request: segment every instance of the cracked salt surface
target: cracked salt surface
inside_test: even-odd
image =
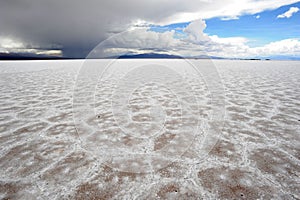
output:
[[[124,168],[132,167],[133,171],[123,170],[112,165],[108,165],[107,161],[88,148],[109,149],[104,146],[112,147],[131,152],[139,151],[148,154],[159,151],[169,145],[176,147],[176,139],[181,122],[197,123],[196,117],[207,119],[211,117],[210,93],[201,79],[191,76],[186,72],[184,78],[195,93],[198,102],[197,107],[184,91],[180,92],[189,109],[181,105],[172,92],[168,88],[149,83],[136,88],[130,94],[128,103],[132,122],[124,120],[121,112],[116,122],[110,100],[112,95],[119,95],[111,92],[122,75],[117,73],[106,73],[96,86],[95,93],[95,101],[90,103],[96,111],[83,119],[87,126],[82,128],[88,128],[96,122],[97,128],[92,130],[91,134],[80,138],[76,129],[73,118],[73,89],[82,61],[48,61],[0,62],[0,145],[0,199],[151,199],[155,198],[170,199],[200,199],[205,198],[234,199],[300,199],[300,131],[299,127],[300,109],[300,61],[238,61],[214,60],[225,88],[225,122],[217,143],[204,159],[197,159],[203,149],[200,145],[203,141],[203,133],[196,134],[190,147],[177,159],[167,165],[147,173],[133,173],[134,170],[141,171],[140,167],[144,163],[132,162],[128,158],[122,163]],[[146,142],[140,135],[122,134],[121,126],[126,130],[143,130],[145,134],[153,131]],[[162,132],[155,134],[161,127],[150,123],[155,112],[154,120],[166,119]],[[177,60],[168,61],[160,60],[156,63],[165,64],[164,62],[181,63]],[[170,78],[170,85],[176,86],[176,80]],[[120,59],[120,65],[126,66],[126,61]],[[197,60],[198,64],[205,64],[206,60]],[[140,122],[146,126],[135,126]],[[115,104],[123,109],[125,105]],[[208,124],[202,124],[204,130]],[[85,144],[94,145],[87,148]],[[91,141],[103,142],[96,144]],[[177,149],[169,148],[170,152]],[[139,161],[144,162],[143,156]]]

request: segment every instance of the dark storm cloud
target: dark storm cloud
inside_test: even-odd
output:
[[[66,0],[64,1],[54,0],[50,1],[38,0],[11,0],[7,1],[1,1],[0,6],[0,24],[1,30],[0,35],[16,38],[31,44],[29,45],[49,46],[49,44],[61,46],[65,56],[73,56],[84,55],[98,43],[109,36],[109,34],[117,33],[125,30],[137,20],[140,19],[152,21],[158,21],[154,18],[164,18],[172,14],[173,11],[171,2],[161,2],[159,8],[157,2],[153,3],[138,1],[97,1],[93,0],[81,1]],[[166,10],[166,7],[171,8]]]
[[[87,4],[74,3],[73,1],[59,1],[21,0],[20,1],[15,0],[9,1],[1,2],[0,11],[0,19],[1,35],[20,39],[23,41],[32,43],[32,45],[47,46],[50,44],[61,46],[66,54],[65,56],[72,56],[74,48],[78,48],[82,51],[87,51],[100,41],[107,37],[107,30],[121,31],[127,27],[128,20],[124,19],[118,19],[110,13],[109,9],[101,9],[104,5],[99,1],[91,1]]]

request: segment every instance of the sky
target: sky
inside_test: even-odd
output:
[[[0,1],[0,53],[7,53],[30,54],[40,56],[56,56],[72,58],[85,58],[95,47],[106,48],[100,53],[107,57],[116,55],[147,53],[165,53],[183,56],[196,56],[205,55],[229,58],[274,58],[278,57],[293,58],[300,58],[300,1],[290,0],[168,0],[153,0],[149,1],[133,0],[123,0],[103,1],[91,0],[81,1],[67,0],[63,1],[57,0],[48,1],[34,0],[11,0],[9,1]]]

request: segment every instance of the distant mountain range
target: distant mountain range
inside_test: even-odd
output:
[[[45,60],[62,59],[69,59],[67,58],[54,56],[44,55],[38,55],[30,53],[0,53],[0,60]]]
[[[122,55],[116,58],[123,59],[139,59],[137,58],[144,59],[183,59],[181,58],[183,57],[174,55],[166,54],[149,53],[145,54],[134,54],[126,55]]]
[[[144,54],[132,54],[122,55],[118,57],[107,57],[107,59],[111,59],[115,58],[122,59],[223,59],[244,60],[300,60],[300,57],[290,56],[275,56],[265,57],[243,58],[227,58],[212,56],[202,55],[187,57],[183,57],[176,55],[167,54],[155,53],[146,53]],[[84,58],[73,58],[63,57],[44,55],[39,55],[28,53],[0,53],[0,60],[47,60],[68,59],[86,59]]]
[[[292,56],[272,56],[268,57],[263,57],[260,59],[264,59],[277,60],[300,60],[300,57]]]
[[[148,53],[144,54],[138,54],[122,55],[116,58],[123,59],[224,59],[226,58],[211,56],[202,55],[190,57],[184,57],[176,55],[166,54],[151,53]]]
[[[109,59],[117,58],[120,59],[182,59],[186,58],[201,59],[223,59],[225,58],[217,57],[211,57],[203,55],[191,57],[184,57],[176,55],[167,54],[153,53],[146,53],[144,54],[131,54],[123,55],[116,57],[106,57]],[[42,60],[61,59],[73,59],[71,58],[61,57],[52,56],[46,55],[39,55],[27,53],[0,53],[0,60]],[[81,58],[73,58],[74,59],[79,59]],[[81,59],[85,59],[86,58],[82,58]]]

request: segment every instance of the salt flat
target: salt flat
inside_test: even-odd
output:
[[[89,91],[89,82],[80,82],[81,67],[84,61],[76,60],[61,61],[10,61],[0,62],[0,80],[1,84],[0,109],[0,198],[5,199],[151,199],[157,198],[168,199],[258,199],[300,199],[300,61],[263,61],[213,60],[223,87],[224,105],[219,107],[223,123],[216,123],[218,132],[216,143],[208,150],[204,148],[206,128],[209,124],[200,124],[204,120],[215,119],[212,115],[212,90],[207,86],[209,79],[202,79],[191,72],[186,72],[178,60],[155,60],[159,64],[173,66],[186,75],[182,81],[187,81],[187,86],[179,83],[180,77],[167,69],[162,73],[154,67],[154,71],[141,70],[131,71],[133,75],[123,79],[122,69],[112,68],[106,72],[93,88],[93,101],[88,104],[93,112],[81,109],[82,100]],[[154,73],[165,86],[145,81],[145,85],[137,85]],[[115,65],[126,67],[130,60],[119,60]],[[130,110],[131,121],[124,120],[126,108]],[[206,60],[193,61],[201,66],[206,64]],[[199,126],[199,133],[191,134]],[[203,151],[207,151],[208,155],[203,156]],[[150,123],[151,119],[158,123]],[[129,130],[131,134],[123,134]]]

